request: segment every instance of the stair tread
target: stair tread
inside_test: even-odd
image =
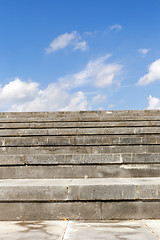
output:
[[[127,200],[160,200],[160,176],[155,178],[109,178],[75,179],[15,179],[17,180],[10,179],[4,180],[0,180],[0,201],[97,201],[118,200],[122,201]]]

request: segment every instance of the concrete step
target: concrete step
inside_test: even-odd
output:
[[[160,178],[136,178],[132,179],[128,178],[117,178],[99,179],[95,178],[95,179],[41,179],[0,180],[0,220],[24,220],[49,219],[47,220],[56,219],[95,219],[126,219],[157,218],[160,213]]]
[[[0,155],[0,179],[5,179],[12,178],[10,179],[31,178],[90,178],[129,177],[156,177],[160,176],[160,154],[87,154],[69,155],[65,154],[43,155],[39,154],[35,155],[22,154],[24,155]]]
[[[16,136],[56,136],[85,135],[120,135],[133,134],[131,135],[140,134],[159,134],[159,127],[127,127],[129,128],[124,127],[120,127],[102,128],[98,128],[94,127],[96,128],[67,128],[61,129],[57,128],[41,129],[0,129],[0,136],[9,136],[7,137]]]
[[[4,120],[9,122],[2,122],[2,119],[0,119],[0,129],[36,129],[57,128],[91,128],[98,127],[102,128],[111,127],[127,127],[125,128],[132,127],[159,127],[160,125],[160,121],[150,121],[152,120],[146,121],[140,120],[142,121],[112,121],[106,122],[108,121],[102,122],[98,121],[97,123],[96,121],[90,122],[84,122],[80,121],[76,122],[70,121],[62,122],[54,121],[54,119],[49,121],[46,120],[48,119],[36,119],[35,123],[34,120],[28,123],[29,119],[26,119],[26,123],[24,118],[22,122],[22,119],[14,119],[14,122],[12,118],[10,123],[8,118]]]
[[[160,112],[160,110],[114,110],[112,111],[106,110],[95,111],[97,110],[93,111],[54,111],[56,112],[49,111],[43,112],[45,111],[35,112],[1,112],[0,115],[1,118],[8,118],[17,116],[24,117],[45,117],[63,116],[76,115],[80,115],[87,116],[91,114],[95,116],[100,115],[111,115],[109,114],[118,115],[148,115],[159,114]]]
[[[129,111],[123,110],[125,111],[80,111],[68,112],[70,111],[64,112],[31,112],[27,113],[17,112],[19,113],[12,112],[0,113],[0,119],[11,119],[15,118],[28,119],[41,119],[45,118],[53,120],[64,121],[64,120],[69,121],[88,121],[95,120],[93,121],[112,119],[110,120],[117,119],[126,119],[124,120],[130,119],[130,120],[134,119],[138,120],[138,117],[140,120],[144,120],[146,119],[150,120],[152,119],[156,120],[160,120],[160,111],[158,110],[138,110],[132,111],[134,110]]]
[[[160,153],[128,153],[96,154],[50,154],[52,153],[46,154],[35,153],[31,154],[23,154],[25,153],[18,154],[17,152],[13,155],[0,155],[0,166],[12,166],[17,165],[15,166],[32,165],[90,165],[88,166],[95,165],[108,165],[115,164],[119,165],[124,164],[160,164]]]
[[[160,145],[133,145],[119,146],[114,145],[112,146],[53,146],[23,147],[0,147],[0,155],[17,155],[26,154],[24,155],[31,154],[65,154],[69,155],[84,154],[94,154],[123,153],[138,153],[140,154],[145,153],[143,154],[150,153],[160,153]]]
[[[154,137],[153,133],[152,135],[117,135],[107,135],[101,136],[103,135],[75,136],[31,136],[21,137],[17,136],[13,137],[0,137],[0,147],[17,146],[15,147],[26,146],[30,147],[39,146],[101,146],[109,146],[116,145],[114,146],[121,145],[159,145],[160,143],[160,135],[158,134],[157,133]]]
[[[78,178],[120,178],[155,177],[160,177],[160,164],[106,164],[100,165],[96,164],[84,165],[77,165],[79,164],[73,165],[45,165],[40,165],[12,166],[14,165],[6,166],[0,166],[0,179],[33,179],[31,178],[38,179],[44,179],[51,178],[49,179]]]

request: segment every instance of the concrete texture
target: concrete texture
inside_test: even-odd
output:
[[[17,179],[46,179],[51,178],[49,179],[78,178],[112,178],[116,177],[121,178],[146,177],[160,177],[160,164],[113,164],[115,165],[109,164],[103,164],[99,165],[94,164],[80,165],[74,164],[76,165],[54,165],[56,164],[50,165],[43,165],[38,165],[12,166],[0,166],[0,179],[10,179],[8,178]]]
[[[29,152],[25,154],[24,153],[18,154],[12,147],[14,155],[10,155],[6,154],[7,149],[6,148],[2,148],[3,154],[0,155],[0,166],[15,165],[63,165],[61,164],[68,165],[81,165],[86,164],[90,166],[92,166],[90,164],[100,165],[104,166],[104,164],[153,164],[160,163],[160,153],[119,153],[97,154],[79,154],[81,153],[75,154],[51,154],[50,152],[47,154],[41,154],[37,152],[37,154],[33,153],[34,154],[29,154]],[[20,150],[22,148],[16,148],[16,150]]]
[[[65,219],[74,220],[101,220],[102,218],[102,212],[101,214],[102,207],[101,203],[96,201],[88,203],[89,202],[55,202],[51,201],[47,202],[41,202],[37,201],[39,202],[0,202],[0,221],[5,221],[5,220],[9,221],[14,220],[61,220]],[[151,212],[149,216],[152,216]],[[154,203],[153,206],[154,208]]]
[[[53,136],[80,135],[104,135],[108,134],[113,135],[119,135],[132,134],[130,135],[139,134],[154,134],[159,133],[159,127],[117,127],[103,128],[99,127],[96,127],[92,128],[54,128],[42,129],[44,128],[36,129],[1,129],[0,134],[0,136],[4,137],[5,136],[13,136],[11,137],[20,136]]]
[[[57,220],[61,219],[76,220],[89,220],[124,219],[159,218],[160,212],[160,110],[147,111],[101,111],[47,112],[13,113],[0,113],[0,220]],[[73,234],[70,238],[74,239]]]
[[[138,121],[109,121],[101,122],[103,121],[94,122],[96,121],[90,122],[67,122],[69,121],[58,122],[54,121],[54,119],[47,121],[49,120],[45,118],[39,119],[38,118],[33,120],[32,118],[29,122],[29,119],[15,119],[13,123],[13,119],[4,119],[4,123],[2,119],[0,119],[0,129],[10,129],[8,128],[14,129],[33,128],[31,129],[44,128],[42,129],[49,128],[72,128],[91,127],[99,127],[103,128],[108,127],[153,127],[160,126],[160,121],[142,121],[144,120]]]
[[[40,240],[101,240],[122,240],[133,240],[137,239],[144,240],[156,240],[160,239],[160,220],[143,220],[139,221],[109,221],[107,222],[103,221],[95,222],[91,222],[65,221],[42,221],[10,222],[0,222],[0,240],[26,240],[30,239],[35,240],[39,239]]]
[[[122,145],[147,145],[145,144],[152,145],[159,145],[160,143],[160,135],[152,136],[146,136],[148,135],[143,136],[131,135],[132,136],[123,135],[122,137],[118,136],[108,135],[96,136],[98,135],[82,136],[49,136],[45,135],[47,136],[31,136],[21,137],[17,136],[13,137],[4,137],[0,138],[0,146],[2,147],[15,146],[19,147],[20,146],[75,146],[73,145],[80,146],[95,146],[99,145],[104,146],[109,146],[113,145],[117,146]],[[0,132],[2,134],[1,132],[2,130]]]
[[[160,177],[154,178],[97,178],[75,179],[14,179],[0,180],[0,201],[98,201],[119,200],[123,201],[128,200],[160,200]]]
[[[99,202],[101,201],[83,202],[78,201],[74,202],[56,202],[52,201],[44,202],[0,202],[0,221],[9,220],[7,221],[16,220],[18,221],[23,220],[62,220],[64,219],[73,220],[122,220],[127,219],[125,220],[132,219],[158,219],[160,215],[160,201],[127,201],[129,200],[121,202],[117,201]]]
[[[154,153],[159,154],[160,152],[160,145],[136,145],[116,146],[115,145],[109,146],[83,146],[79,146],[73,145],[75,146],[52,146],[24,147],[0,147],[0,155],[23,155],[21,154],[30,155],[38,155],[36,154],[47,155],[56,154],[69,155],[90,154],[94,155],[95,154],[122,154],[126,153],[133,154],[137,153],[139,154],[143,154],[141,153],[148,154]]]

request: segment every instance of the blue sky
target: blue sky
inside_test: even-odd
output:
[[[93,110],[160,109],[160,0],[13,0],[0,0],[0,111],[41,111],[74,110]]]

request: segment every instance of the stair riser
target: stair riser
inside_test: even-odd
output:
[[[148,110],[140,111],[134,110],[136,111],[87,111],[67,112],[31,112],[27,113],[23,112],[11,112],[1,113],[0,116],[1,119],[6,118],[6,119],[13,118],[17,119],[18,118],[27,119],[32,118],[36,119],[36,118],[40,119],[41,118],[49,118],[51,119],[65,121],[63,120],[78,121],[86,120],[87,121],[93,119],[94,121],[98,120],[107,119],[128,119],[136,118],[134,119],[140,118],[140,120],[142,120],[146,118],[151,119],[159,118],[160,120],[160,111],[158,110]]]
[[[109,154],[122,153],[140,153],[138,154],[147,153],[160,153],[160,145],[136,145],[132,146],[57,146],[53,147],[48,146],[36,147],[0,147],[0,155],[13,155],[26,154],[24,155],[33,154],[50,154],[48,155],[55,154],[70,154],[68,155],[77,154],[106,154],[111,153]]]
[[[66,219],[71,220],[117,220],[140,219],[159,219],[160,213],[160,202],[134,202],[130,201],[116,202],[98,202],[69,202],[68,203],[64,202],[39,202],[35,203],[29,202],[25,202],[21,203],[17,202],[8,202],[6,203],[0,202],[0,220],[3,221],[26,220],[30,221],[35,220],[62,220]]]
[[[33,166],[18,166],[0,167],[0,179],[10,179],[8,178],[17,179],[35,179],[50,178],[54,179],[61,178],[114,178],[122,178],[145,177],[160,177],[160,164],[123,164],[121,165],[70,165],[64,166],[60,165],[54,166],[55,165],[49,166],[44,166],[46,165],[40,166],[41,165]]]
[[[3,119],[5,120],[0,119],[0,129],[19,129],[30,128],[34,129],[57,128],[91,128],[98,127],[102,128],[117,127],[127,127],[125,128],[132,127],[156,127],[160,126],[160,121],[153,121],[155,120],[149,121],[148,120],[142,121],[144,120],[138,121],[115,121],[95,122],[97,121],[91,122],[70,122],[66,121],[62,122],[54,121],[54,119],[47,121],[47,119],[40,119],[38,122],[38,118],[34,123],[34,120],[30,120],[30,122],[29,123],[29,119],[14,119],[16,120],[10,119]]]
[[[158,134],[159,132],[159,127],[144,127],[146,128],[140,127],[127,127],[129,128],[123,127],[119,127],[115,128],[114,127],[110,128],[66,128],[58,129],[53,128],[45,129],[1,129],[0,132],[0,136],[16,137],[21,136],[67,136],[72,135],[70,136],[77,135],[106,135],[108,134],[113,135],[117,135],[133,134],[131,135],[140,134]]]
[[[6,147],[11,146],[18,147],[25,146],[29,147],[40,146],[92,146],[104,146],[102,145],[114,146],[125,145],[123,146],[134,145],[160,145],[160,135],[152,136],[125,136],[119,137],[121,136],[115,136],[117,137],[110,135],[112,136],[85,136],[69,137],[67,136],[63,137],[56,136],[58,137],[52,136],[34,137],[6,137],[0,138],[0,147]]]
[[[132,154],[134,153],[127,153],[129,154],[124,153],[102,154],[49,154],[19,154],[18,156],[17,152],[15,155],[0,155],[0,166],[4,166],[11,165],[11,166],[18,165],[58,165],[79,165],[88,164],[86,165],[95,164],[128,164],[160,164],[160,154],[158,153],[143,153],[137,154],[139,153]]]
[[[119,179],[114,178],[102,179],[93,178],[89,179],[43,179],[39,180],[35,179],[13,180],[0,180],[0,201],[18,201],[22,202],[27,201],[67,201],[99,201],[97,200],[106,201],[115,200],[119,201],[130,200],[134,201],[141,200],[150,200],[154,201],[156,200],[160,200],[160,178],[152,178],[152,182],[149,178],[136,178],[133,180],[129,178],[125,178]]]

